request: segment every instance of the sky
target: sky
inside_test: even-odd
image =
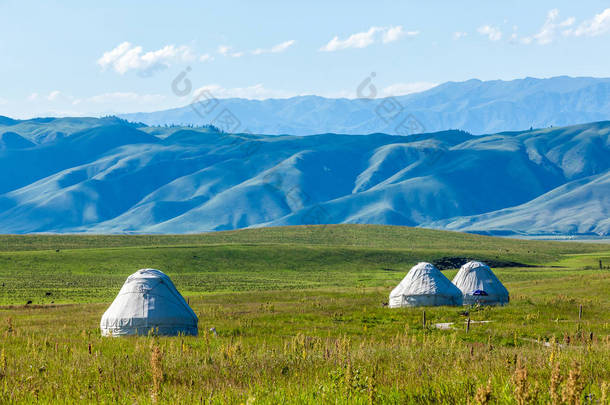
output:
[[[121,1],[107,0],[103,2],[0,0],[0,114],[13,117],[102,115],[166,109],[186,105],[205,89],[217,97],[280,98],[311,94],[329,97],[357,97],[357,87],[369,77],[383,95],[401,95],[424,90],[446,81],[513,79],[526,77],[579,76],[610,77],[610,2],[593,0],[585,2],[563,1],[329,1],[285,2],[265,0],[257,1]]]

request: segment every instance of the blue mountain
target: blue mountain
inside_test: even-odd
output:
[[[307,136],[279,136],[221,132],[215,128],[149,127],[110,117],[101,119],[84,118],[0,120],[0,233],[60,232],[135,233],[182,233],[294,224],[367,223],[419,226],[489,233],[556,234],[610,234],[610,122],[476,135],[458,129],[402,136],[377,133],[359,136],[329,133]]]
[[[149,113],[125,114],[123,118],[152,125],[178,124],[183,125],[195,125],[214,124],[227,132],[248,131],[254,133],[304,135],[325,133],[366,134],[377,132],[404,135],[453,129],[461,129],[476,134],[487,134],[501,131],[564,126],[610,119],[610,79],[560,76],[547,79],[528,78],[508,81],[497,80],[491,81],[470,80],[463,82],[448,82],[423,92],[391,98],[370,99],[332,99],[315,96],[306,96],[283,99],[253,100],[233,98],[199,102],[180,108]]]

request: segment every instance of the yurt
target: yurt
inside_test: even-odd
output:
[[[455,286],[460,289],[463,294],[463,301],[464,305],[470,305],[478,303],[488,305],[503,305],[509,302],[509,292],[486,264],[476,261],[470,261],[462,266],[452,281]]]
[[[102,335],[107,336],[140,335],[146,335],[150,332],[159,335],[198,335],[198,318],[178,291],[169,277],[161,271],[153,269],[142,269],[129,276],[113,302],[103,315],[100,324]]]
[[[421,262],[411,268],[400,284],[391,291],[389,298],[389,308],[403,307],[426,306],[462,305],[462,292],[449,281],[432,263]]]

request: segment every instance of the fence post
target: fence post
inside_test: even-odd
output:
[[[468,317],[467,321],[466,332],[469,333],[469,332],[471,321],[470,317]]]
[[[581,321],[583,309],[583,307],[581,303],[579,306],[579,322]]]
[[[423,326],[425,329],[426,325],[426,313],[424,309],[423,314]]]

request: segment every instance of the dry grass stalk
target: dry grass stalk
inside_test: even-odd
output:
[[[0,353],[0,379],[4,378],[5,374],[6,376],[7,365],[7,361],[6,356],[5,349],[3,348]]]
[[[551,371],[550,386],[549,384],[551,403],[553,405],[557,405],[561,403],[561,398],[559,388],[562,382],[562,379],[559,362],[555,362]]]
[[[14,331],[14,327],[13,322],[11,317],[8,317],[7,320],[7,325],[6,329],[5,336],[7,336],[11,335]]]
[[[514,386],[514,393],[515,399],[519,405],[524,405],[530,403],[531,396],[529,386],[527,379],[527,368],[522,363],[520,357],[517,362],[516,368],[512,378]]]
[[[152,392],[152,398],[153,402],[156,402],[161,389],[161,384],[163,380],[163,374],[162,363],[163,355],[161,350],[158,344],[153,343],[151,350],[151,360],[150,362],[153,381]]]
[[[563,401],[568,404],[572,405],[576,405],[580,403],[580,399],[582,391],[584,387],[584,382],[582,381],[581,368],[580,364],[576,362],[572,366],[570,370],[569,375],[563,390]]]
[[[479,386],[476,393],[475,398],[476,403],[479,404],[486,404],[490,403],[492,395],[490,394],[492,394],[491,377],[488,381],[486,386]]]
[[[368,397],[368,401],[369,405],[372,405],[376,403],[376,390],[377,392],[376,385],[376,372],[374,369],[368,381],[367,391]]]

